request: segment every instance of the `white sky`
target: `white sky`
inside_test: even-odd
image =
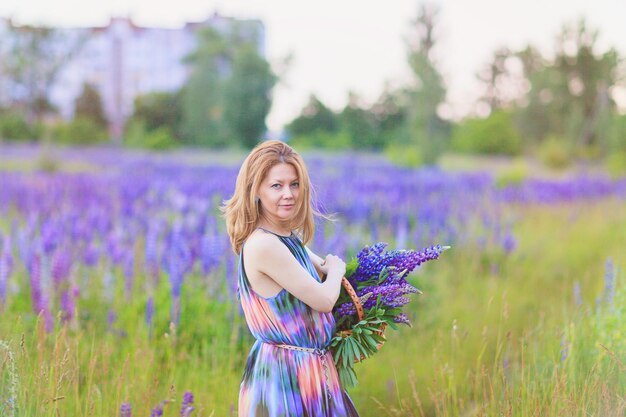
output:
[[[294,59],[282,83],[275,89],[273,107],[267,121],[270,129],[277,130],[298,114],[312,92],[330,107],[338,110],[345,105],[348,90],[356,91],[368,104],[376,99],[387,81],[394,85],[407,84],[410,79],[404,40],[409,33],[409,24],[416,16],[420,0],[249,0],[110,0],[106,1],[72,0],[0,0],[0,16],[11,17],[17,22],[66,26],[89,26],[106,24],[111,16],[130,16],[138,25],[177,27],[188,21],[202,21],[216,11],[223,15],[264,20],[266,28],[268,57],[275,66],[291,51]],[[613,45],[626,57],[626,0],[437,0],[437,4],[441,7],[437,54],[440,69],[448,87],[448,100],[452,114],[458,118],[469,110],[479,91],[474,74],[488,62],[494,50],[501,45],[517,50],[530,42],[548,52],[552,50],[555,37],[564,23],[573,23],[584,15],[591,27],[599,29],[601,51]],[[622,106],[626,105],[626,97],[618,97]]]

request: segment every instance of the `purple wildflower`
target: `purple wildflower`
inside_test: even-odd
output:
[[[100,252],[93,243],[87,245],[83,252],[83,261],[86,265],[91,267],[95,266],[98,262],[100,256]]]
[[[154,301],[152,296],[151,295],[148,299],[146,306],[146,322],[149,330],[149,334],[151,338],[152,336],[153,325],[154,309]]]
[[[206,275],[219,267],[220,262],[222,255],[224,252],[224,245],[221,236],[216,234],[212,235],[207,235],[202,236],[201,251],[201,261],[203,274]]]
[[[131,407],[130,403],[122,403],[120,409],[120,417],[132,417],[131,408]]]
[[[161,403],[152,409],[150,416],[151,417],[162,417],[163,415],[163,404]]]
[[[150,228],[146,236],[145,251],[145,265],[148,272],[150,276],[153,280],[155,284],[157,280],[159,271],[158,256],[158,243],[159,231],[158,227],[150,227]]]
[[[2,253],[0,253],[0,303],[3,303],[6,298],[6,285],[11,274],[13,269],[13,258],[11,252],[11,244],[10,235],[7,235],[4,239]]]
[[[560,350],[560,361],[563,362],[567,359],[569,347],[568,341],[563,334],[560,344],[561,349]]]
[[[406,324],[410,325],[410,322],[407,315],[404,313],[400,313],[394,317],[394,321],[395,323]]]
[[[45,328],[48,333],[53,329],[53,318],[48,307],[48,298],[41,285],[41,254],[34,254],[31,260],[30,271],[31,295],[33,310],[36,315],[43,314]]]
[[[52,260],[52,278],[55,286],[57,286],[64,280],[69,276],[70,271],[72,262],[71,258],[68,253],[67,248],[62,247],[54,253]]]
[[[61,299],[61,307],[63,314],[61,319],[65,322],[71,321],[74,315],[74,311],[75,307],[74,298],[72,292],[74,291],[67,290],[62,293]]]
[[[574,283],[573,293],[574,291],[574,296],[576,307],[578,307],[582,306],[581,286],[579,280]]]
[[[426,248],[419,252],[412,250],[401,250],[383,251],[388,243],[380,242],[370,246],[366,246],[357,254],[358,266],[355,272],[350,278],[353,281],[366,281],[373,277],[377,277],[385,267],[395,266],[398,271],[404,271],[401,276],[403,276],[413,271],[416,267],[429,260],[437,259],[441,253],[448,248],[437,245]]]
[[[604,284],[604,299],[607,304],[612,304],[615,293],[615,272],[612,260],[609,256],[606,261],[605,265]]]
[[[113,309],[109,309],[109,310],[107,314],[107,320],[108,328],[111,329],[112,329],[112,327],[117,318],[115,311]]]
[[[514,251],[517,245],[517,241],[510,230],[505,234],[505,235],[502,241],[502,246],[506,253],[509,254]]]
[[[194,401],[193,395],[190,391],[186,391],[183,396],[181,412],[181,417],[188,417],[194,409],[192,405]]]
[[[399,250],[385,251],[386,243],[380,242],[373,245],[364,247],[357,255],[357,266],[355,271],[346,277],[355,289],[364,309],[369,310],[380,302],[380,306],[386,310],[399,308],[410,302],[407,294],[422,293],[406,281],[407,274],[426,261],[437,259],[442,252],[448,249],[448,247],[438,245],[427,247],[421,251],[407,250]],[[337,319],[356,315],[356,309],[350,300],[335,307],[333,313]],[[410,324],[407,315],[401,312],[394,317],[394,322]]]
[[[134,275],[134,251],[129,251],[125,254],[124,261],[124,267],[125,287],[124,285],[126,299],[130,300],[132,296],[133,281]]]

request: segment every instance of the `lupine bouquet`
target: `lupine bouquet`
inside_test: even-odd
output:
[[[380,242],[371,246],[367,246],[360,250],[356,257],[346,264],[345,276],[356,292],[364,311],[364,318],[359,320],[355,305],[343,286],[340,295],[332,311],[336,321],[336,334],[330,346],[342,385],[347,388],[359,384],[353,367],[355,362],[361,361],[376,353],[385,339],[383,332],[387,326],[397,330],[399,324],[411,325],[409,319],[402,309],[410,300],[407,294],[422,292],[407,282],[406,276],[424,262],[438,258],[449,246],[434,245],[421,251],[409,250],[384,250],[388,243]]]

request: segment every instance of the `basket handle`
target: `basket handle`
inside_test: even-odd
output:
[[[365,316],[363,308],[359,298],[356,293],[353,287],[348,280],[343,276],[341,282],[342,286],[350,297],[356,309],[357,314],[359,321],[363,320]],[[327,274],[322,275],[322,282],[326,281]]]
[[[363,320],[365,316],[363,308],[359,298],[356,293],[356,292],[348,280],[344,276],[342,279],[342,285],[350,297],[352,301],[355,306],[359,320],[359,321]]]

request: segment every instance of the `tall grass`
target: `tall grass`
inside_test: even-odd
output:
[[[524,216],[516,231],[520,238],[518,250],[508,258],[473,250],[450,250],[443,259],[423,270],[415,284],[425,291],[415,306],[414,327],[388,336],[390,340],[381,353],[359,369],[362,385],[355,390],[353,397],[364,410],[375,408],[381,416],[585,416],[589,415],[622,416],[626,410],[626,370],[623,365],[626,354],[626,342],[614,342],[625,338],[626,314],[616,314],[619,299],[610,304],[602,300],[605,282],[605,259],[611,255],[616,265],[626,265],[626,237],[622,232],[626,224],[626,213],[622,202],[606,201],[601,204],[581,204],[556,207],[539,207],[524,209]],[[619,273],[616,285],[621,285],[621,295],[626,298],[626,281]],[[611,321],[614,331],[612,336],[603,335],[602,326]],[[575,287],[582,288],[581,300],[576,300]],[[490,268],[494,261],[501,261],[497,268]],[[512,208],[520,215],[522,208]]]
[[[626,304],[624,275],[618,271],[614,276],[615,297],[610,304],[605,298],[605,264],[608,256],[618,268],[626,265],[626,207],[624,202],[610,199],[601,202],[546,206],[507,206],[507,215],[520,219],[515,224],[518,248],[509,255],[470,245],[454,247],[439,260],[423,267],[411,282],[425,292],[410,304],[413,327],[387,331],[388,341],[379,353],[356,368],[361,383],[350,394],[362,416],[623,416],[626,411],[626,349],[623,342],[626,317],[618,307]],[[9,300],[0,316],[0,412],[10,416],[118,416],[121,403],[132,403],[133,416],[148,416],[154,406],[167,399],[164,416],[180,415],[178,405],[185,390],[195,393],[196,416],[235,416],[238,390],[247,353],[253,341],[239,312],[238,301],[209,296],[191,277],[183,285],[181,320],[177,327],[168,323],[171,296],[166,279],[154,289],[155,313],[152,333],[145,320],[145,299],[124,298],[122,277],[111,305],[102,301],[97,284],[77,305],[76,319],[46,334],[42,318],[26,313],[30,294],[20,293]],[[107,325],[108,312],[114,310],[116,318]],[[144,277],[139,277],[135,284],[142,289]],[[20,279],[26,279],[26,271],[16,271]],[[382,240],[393,241],[382,229]],[[222,280],[223,268],[212,279]],[[580,287],[580,301],[575,290]]]

